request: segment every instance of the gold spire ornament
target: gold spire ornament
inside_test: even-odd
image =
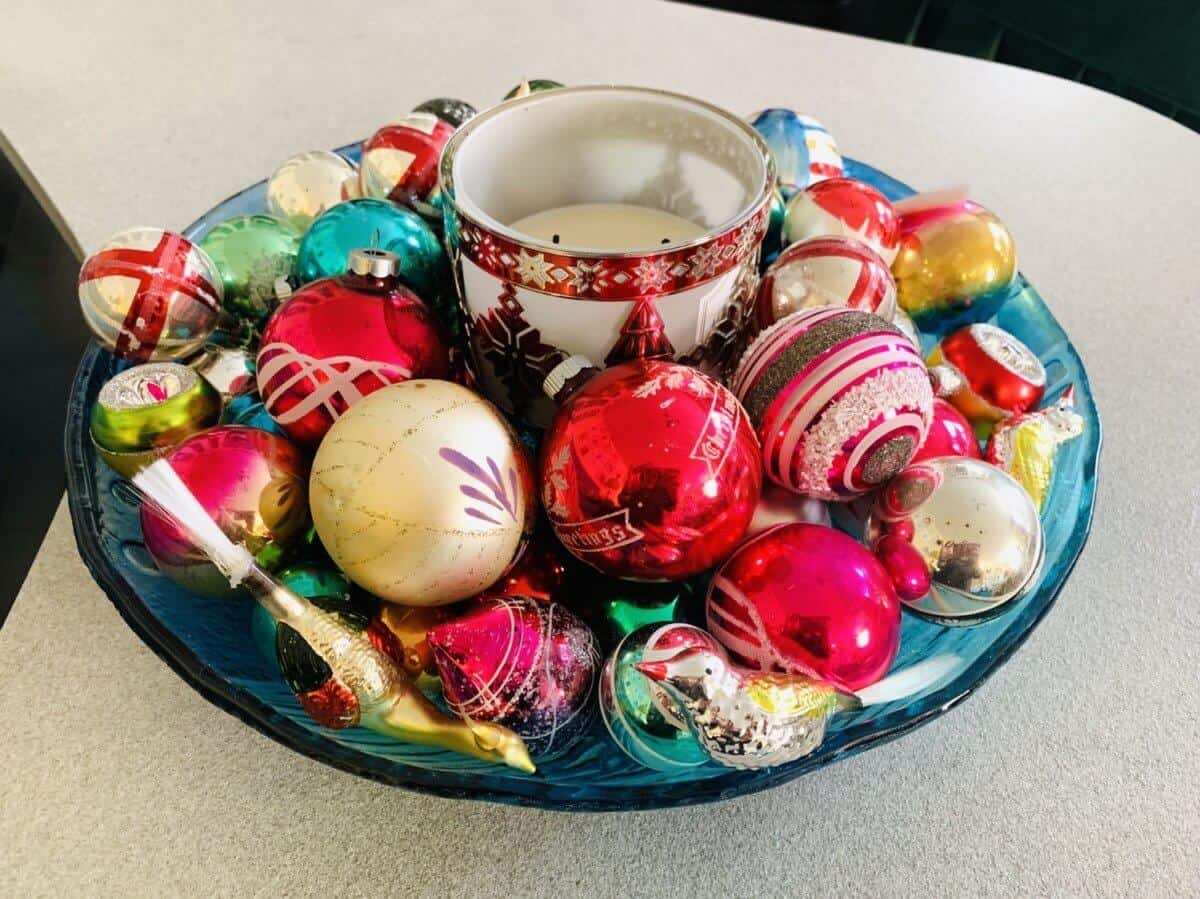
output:
[[[399,741],[439,747],[532,774],[536,770],[522,739],[509,729],[493,723],[454,719],[442,713],[423,695],[395,662],[374,647],[366,633],[359,631],[295,593],[258,566],[248,551],[230,540],[212,520],[166,460],[160,460],[138,473],[133,482],[165,517],[173,518],[235,586],[243,584],[275,621],[297,632],[332,672],[322,688],[301,698],[306,710],[319,723],[335,727],[362,726]]]

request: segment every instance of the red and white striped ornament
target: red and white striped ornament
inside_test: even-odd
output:
[[[216,328],[222,305],[222,281],[214,262],[202,249],[180,234],[157,228],[142,227],[126,230],[109,239],[83,263],[78,278],[78,294],[85,322],[105,347],[117,355],[136,362],[179,359],[199,349]]]
[[[785,245],[815,237],[834,235],[855,238],[871,246],[889,267],[899,251],[900,239],[898,216],[889,200],[872,186],[854,179],[839,177],[821,181],[796,194],[789,202],[783,222],[783,238]]]
[[[787,315],[805,308],[829,306],[843,306],[873,313],[890,322],[896,310],[896,284],[888,266],[870,246],[856,239],[832,236],[808,239],[790,246],[774,261],[763,277],[758,293],[756,316],[760,327],[767,327]]]
[[[765,473],[772,481],[796,493],[828,500],[847,500],[876,487],[904,468],[925,438],[932,416],[933,395],[926,368],[915,348],[899,330],[876,315],[843,307],[825,307],[794,312],[760,334],[742,358],[730,386],[750,415],[761,441]]]
[[[438,212],[433,203],[438,192],[438,165],[442,151],[454,131],[453,127],[429,113],[412,112],[381,128],[363,144],[360,166],[360,182],[363,195],[411,205],[425,216],[437,216]]]

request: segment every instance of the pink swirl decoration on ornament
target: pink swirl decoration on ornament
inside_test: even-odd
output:
[[[281,426],[297,421],[321,406],[333,421],[342,414],[333,400],[340,397],[347,408],[364,397],[355,380],[366,374],[372,375],[385,385],[411,379],[413,372],[406,367],[392,363],[366,360],[350,355],[333,356],[319,359],[299,351],[288,343],[276,342],[263,347],[258,356],[258,382],[269,389],[264,395],[264,404],[267,411]],[[285,411],[278,408],[279,400],[295,385],[306,378],[311,387],[311,393]],[[272,381],[278,374],[280,379]]]

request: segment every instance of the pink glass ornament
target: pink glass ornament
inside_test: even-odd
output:
[[[881,679],[897,653],[900,636],[900,605],[889,573],[865,547],[837,530],[808,523],[778,526],[743,544],[718,571],[710,587],[707,604],[707,629],[736,657],[752,667],[814,676],[851,692]]]
[[[981,457],[978,441],[969,422],[956,408],[943,398],[936,397],[933,402],[932,418],[925,442],[911,460],[910,464],[930,458],[945,456],[959,456],[977,459]]]
[[[576,556],[610,576],[651,580],[680,579],[706,570],[726,556],[741,539],[753,515],[761,484],[758,443],[735,396],[713,379],[689,367],[666,361],[638,360],[608,368],[587,382],[563,403],[541,446],[541,488],[543,502],[559,540]]]
[[[874,315],[842,307],[823,307],[795,312],[761,333],[742,357],[730,386],[742,402],[762,441],[762,459],[768,478],[795,493],[828,500],[847,500],[878,486],[903,469],[925,438],[931,416],[933,395],[926,369],[916,349],[898,329]]]
[[[376,250],[352,252],[351,261],[367,252],[388,263],[383,277],[364,271],[318,280],[300,290],[278,308],[265,327],[257,362],[257,381],[267,412],[295,441],[315,446],[341,414],[362,397],[392,383],[421,378],[445,379],[449,372],[449,352],[441,329],[429,308],[397,279],[398,257]]]
[[[442,682],[444,695],[452,711],[473,720],[500,723],[522,736],[531,754],[543,756],[565,750],[590,725],[595,706],[590,701],[601,661],[598,646],[589,628],[563,606],[526,597],[498,596],[476,599],[462,616],[428,630],[427,635]]]

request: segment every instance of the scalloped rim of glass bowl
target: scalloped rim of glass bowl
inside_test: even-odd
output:
[[[1030,601],[1032,614],[1021,628],[1006,628],[975,662],[939,688],[912,705],[920,707],[910,715],[908,706],[861,726],[866,732],[852,735],[836,747],[823,746],[809,756],[788,765],[757,771],[729,771],[705,779],[656,785],[587,787],[594,795],[555,797],[552,784],[539,789],[534,775],[530,792],[499,789],[482,782],[496,775],[423,768],[359,752],[290,721],[266,703],[236,687],[212,669],[152,613],[100,546],[99,504],[95,480],[89,475],[95,453],[88,439],[88,397],[98,389],[112,358],[93,341],[85,351],[72,384],[65,434],[69,507],[77,546],[86,567],[136,635],[207,700],[285,746],[344,771],[392,785],[450,798],[473,799],[560,810],[629,811],[697,804],[745,795],[778,786],[830,763],[892,740],[944,713],[974,693],[1023,644],[1055,602],[1087,542],[1093,518],[1102,432],[1098,410],[1095,428],[1082,437],[1095,445],[1083,458],[1084,499],[1064,547],[1068,557],[1059,580],[1043,585]],[[1083,363],[1063,331],[1065,348],[1079,370],[1076,393],[1093,399]],[[203,227],[212,212],[263,186],[265,181],[250,186],[226,199],[184,230],[189,235]],[[847,168],[868,172],[907,193],[912,189],[871,167],[847,158]],[[353,161],[357,159],[358,143],[336,151]],[[567,793],[582,788],[562,786]]]

